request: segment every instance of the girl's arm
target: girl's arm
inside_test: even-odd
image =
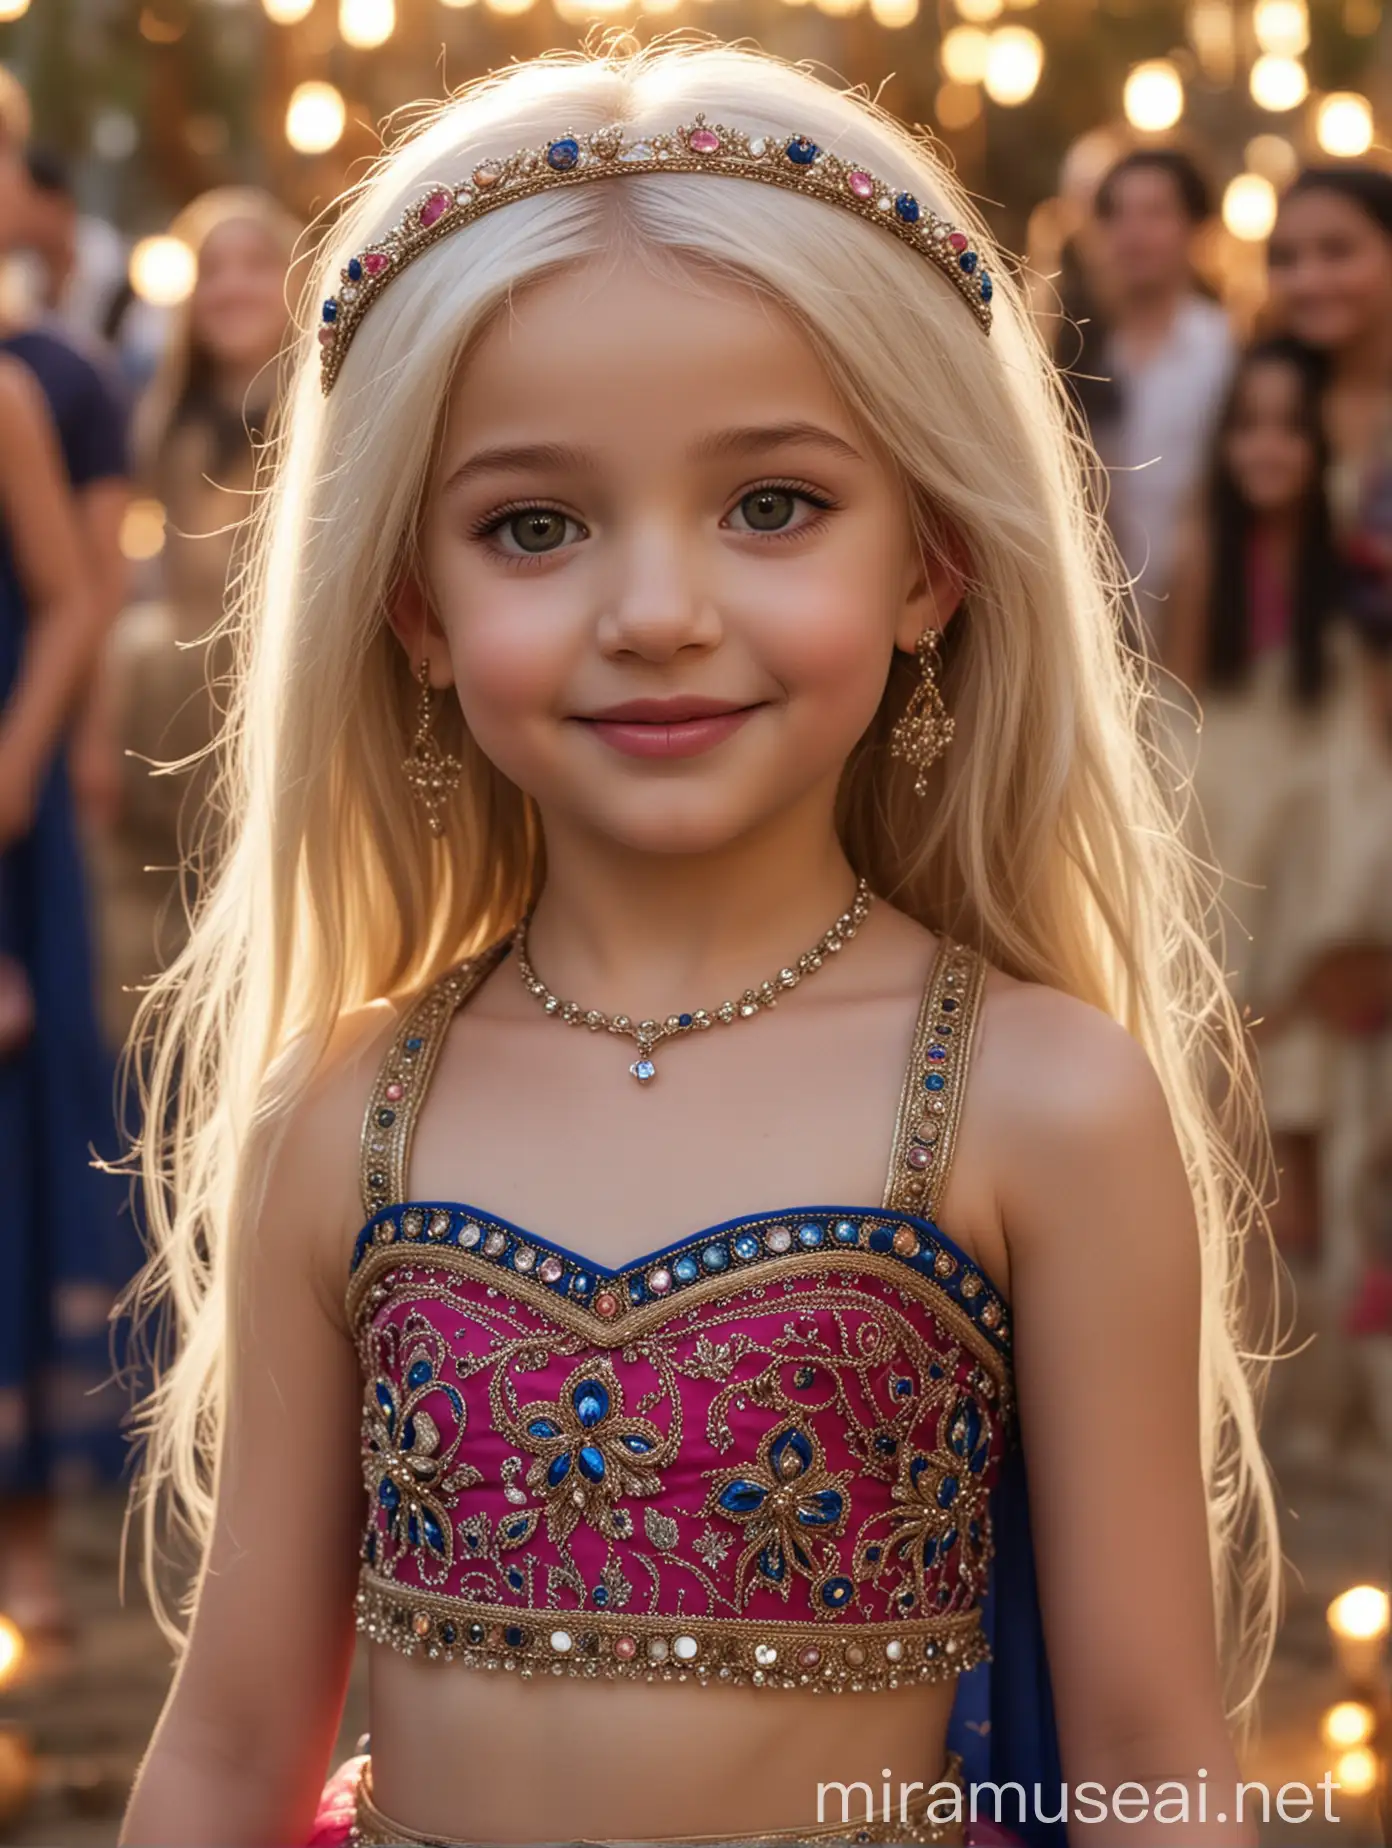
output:
[[[44,775],[98,642],[95,610],[81,562],[81,544],[53,427],[40,389],[21,364],[0,362],[0,511],[28,610],[23,656],[18,678],[0,717],[0,847],[26,834]]]
[[[342,1308],[356,1218],[355,1157],[371,1067],[355,1056],[335,1068],[294,1112],[272,1166],[260,1215],[230,1259],[225,1352],[228,1404],[213,1536],[201,1576],[189,1643],[135,1787],[120,1841],[133,1848],[276,1848],[307,1839],[340,1717],[354,1643],[353,1606],[363,1491],[359,1450],[361,1387]]]
[[[1190,1190],[1161,1084],[1139,1043],[1100,1011],[1043,987],[1022,986],[1001,996],[991,1064],[999,1199],[1010,1255],[1018,1391],[1044,1622],[1067,1784],[1093,1781],[1110,1794],[1127,1784],[1121,1805],[1091,1825],[1075,1811],[1069,1839],[1076,1844],[1247,1848],[1258,1840],[1253,1824],[1235,1821],[1236,1763],[1225,1720],[1216,1656],[1205,1499],[1201,1474],[1199,1390],[1200,1252]],[[1187,1821],[1177,1810],[1187,1789]]]

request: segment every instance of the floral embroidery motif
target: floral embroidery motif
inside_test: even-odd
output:
[[[789,1423],[764,1437],[756,1462],[714,1472],[704,1513],[721,1515],[744,1526],[746,1541],[735,1567],[741,1604],[747,1601],[751,1567],[765,1584],[778,1590],[786,1600],[791,1587],[790,1571],[815,1582],[813,1592],[826,1610],[843,1609],[850,1601],[849,1583],[836,1573],[837,1550],[826,1543],[826,1536],[839,1535],[845,1528],[849,1505],[847,1490],[853,1472],[831,1473],[815,1435]]]
[[[651,1497],[661,1492],[660,1468],[672,1459],[670,1442],[650,1419],[625,1415],[622,1388],[610,1361],[587,1361],[573,1371],[557,1399],[528,1403],[516,1416],[509,1435],[535,1458],[525,1477],[528,1488],[543,1498],[548,1531],[553,1541],[563,1545],[581,1519],[605,1536],[628,1537],[632,1518],[615,1506],[622,1496]],[[530,1537],[542,1509],[530,1509],[527,1515],[504,1523],[504,1530],[520,1528],[517,1538],[509,1531],[505,1544],[515,1547]]]
[[[479,1471],[466,1463],[452,1467],[466,1428],[465,1406],[458,1390],[441,1378],[445,1347],[437,1330],[414,1316],[406,1322],[400,1385],[386,1372],[379,1372],[367,1385],[364,1407],[364,1480],[369,1494],[386,1519],[384,1533],[372,1526],[365,1543],[369,1561],[386,1570],[403,1551],[410,1550],[427,1579],[442,1580],[454,1561],[454,1530],[444,1501],[482,1480]],[[453,1433],[442,1449],[440,1426],[426,1405],[433,1400],[453,1413]]]

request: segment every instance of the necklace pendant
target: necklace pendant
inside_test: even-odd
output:
[[[656,1068],[652,1059],[645,1054],[631,1064],[629,1068],[631,1074],[642,1084],[646,1084],[652,1081],[656,1075]]]

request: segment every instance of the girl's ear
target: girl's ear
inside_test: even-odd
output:
[[[445,634],[433,609],[427,589],[416,571],[408,568],[400,577],[388,595],[385,612],[388,624],[406,652],[413,675],[423,659],[429,664],[431,685],[438,689],[453,684],[453,670]]]
[[[895,634],[895,646],[911,654],[924,630],[931,627],[943,632],[962,601],[968,577],[965,547],[957,535],[949,530],[930,548],[920,549]]]

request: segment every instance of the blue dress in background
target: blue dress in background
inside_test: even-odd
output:
[[[36,1025],[28,1044],[0,1063],[0,1171],[5,1175],[5,1209],[0,1218],[0,1267],[7,1285],[0,1293],[0,1495],[42,1492],[120,1476],[127,1446],[121,1428],[129,1397],[113,1380],[112,1305],[142,1256],[124,1181],[93,1169],[93,1152],[109,1159],[118,1152],[114,1108],[114,1061],[98,1026],[85,873],[64,754],[59,751],[44,779],[30,834],[0,855],[0,948],[24,966],[34,998]],[[90,361],[56,337],[35,330],[0,341],[0,347],[29,365],[48,398],[74,488],[125,475],[125,417],[119,401]],[[8,535],[0,531],[0,708],[9,699],[22,659],[28,617]]]

